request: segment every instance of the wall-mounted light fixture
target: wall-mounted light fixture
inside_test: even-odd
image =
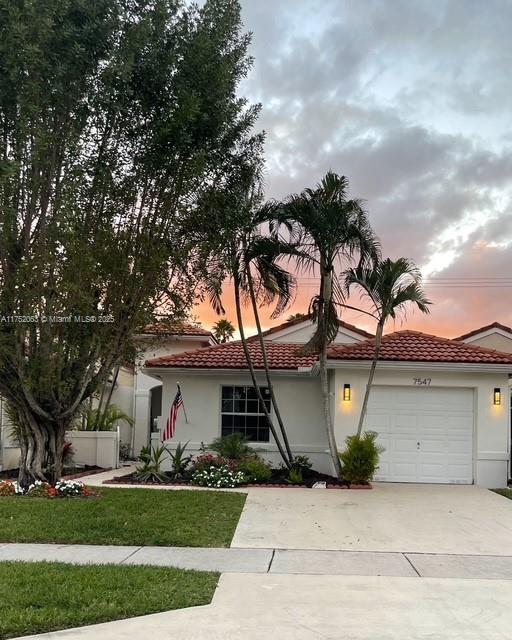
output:
[[[343,400],[346,401],[350,401],[351,399],[351,388],[350,384],[344,384],[343,393]]]
[[[493,404],[496,405],[501,405],[501,389],[499,388],[494,388],[493,397]]]

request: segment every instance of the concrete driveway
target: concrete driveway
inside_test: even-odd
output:
[[[477,486],[401,484],[376,483],[373,490],[350,490],[250,489],[246,503],[232,542],[232,547],[361,551],[512,556],[512,501]]]

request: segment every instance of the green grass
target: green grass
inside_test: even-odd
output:
[[[175,491],[144,489],[101,489],[101,496],[96,498],[49,499],[22,497],[0,497],[0,542],[138,545],[219,547],[229,546],[245,501],[245,494],[237,493],[179,490]]]
[[[211,601],[218,579],[218,574],[156,567],[102,566],[76,566],[58,563],[41,563],[5,562],[0,564],[0,640],[23,635],[46,632],[180,608],[207,604]]]
[[[492,491],[507,498],[512,500],[512,489],[506,488],[502,488],[500,489],[492,489]]]

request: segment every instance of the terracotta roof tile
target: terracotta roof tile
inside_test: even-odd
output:
[[[509,327],[498,322],[494,322],[490,324],[471,331],[456,338],[453,339],[459,341],[472,337],[489,330],[494,329],[500,329],[511,334],[512,334],[512,328]]]
[[[246,369],[247,365],[242,345],[239,341],[193,351],[159,357],[146,361],[146,367],[192,368],[231,369]],[[311,368],[317,359],[315,355],[304,356],[297,353],[301,345],[294,344],[266,342],[267,354],[270,368],[276,370],[296,370],[301,367]],[[263,360],[259,344],[252,342],[248,344],[252,360],[256,369],[263,369]]]
[[[386,361],[451,362],[456,363],[507,364],[512,364],[512,354],[505,353],[448,339],[413,331],[406,330],[392,333],[383,337],[379,361]],[[332,360],[372,360],[374,351],[374,338],[363,342],[345,346],[341,345],[331,345],[328,350],[328,358]]]
[[[162,335],[171,335],[202,336],[211,337],[213,333],[199,326],[194,325],[190,323],[179,323],[173,324],[161,322],[145,326],[141,334]]]

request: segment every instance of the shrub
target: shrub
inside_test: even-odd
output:
[[[0,481],[0,497],[3,496],[9,496],[14,495],[17,493],[16,489],[16,485],[14,482],[10,481]]]
[[[254,453],[254,450],[248,445],[248,441],[242,433],[234,433],[227,436],[223,436],[215,439],[207,448],[217,453],[220,456],[229,459],[234,459],[238,460]]]
[[[218,467],[228,466],[232,472],[237,470],[237,462],[234,460],[229,460],[223,457],[212,454],[207,453],[203,453],[195,458],[192,464],[192,471],[202,471],[208,468],[213,467]]]
[[[189,441],[183,445],[179,442],[174,453],[168,450],[169,455],[171,459],[173,473],[177,476],[182,476],[186,470],[193,456],[191,455],[185,456],[185,451]]]
[[[138,458],[142,463],[140,466],[136,467],[135,476],[136,479],[142,482],[153,482],[162,483],[167,481],[168,477],[161,467],[164,455],[168,452],[165,446],[160,446],[155,448],[143,447]]]
[[[34,483],[30,484],[28,488],[26,489],[25,494],[31,497],[43,497],[47,498],[51,497],[55,497],[58,493],[57,489],[51,486],[48,482],[36,481]]]
[[[194,472],[192,476],[192,483],[199,486],[217,488],[232,488],[242,484],[245,480],[244,474],[240,471],[234,471],[230,469],[228,465],[218,467],[212,466]]]
[[[288,478],[289,483],[292,484],[303,484],[303,475],[301,471],[292,467],[289,471]]]
[[[63,447],[62,456],[62,462],[63,466],[70,466],[73,464],[73,460],[75,451],[71,442],[65,442]]]
[[[131,452],[131,448],[130,444],[126,443],[120,443],[119,448],[119,457],[121,461],[127,461],[132,459]]]
[[[239,460],[237,464],[237,470],[243,472],[246,482],[267,482],[271,477],[272,473],[270,464],[259,456],[255,455],[245,457]]]
[[[46,498],[67,497],[86,497],[98,495],[81,482],[72,480],[61,480],[53,486],[46,482],[38,481],[34,482],[24,489],[18,485],[16,481],[10,481],[0,482],[0,496],[10,496],[15,495],[22,496]]]
[[[59,480],[55,485],[54,489],[57,496],[62,497],[85,497],[95,495],[91,490],[86,487],[82,482],[74,480]],[[50,487],[50,492],[54,488]]]
[[[309,458],[310,457],[303,455],[295,456],[292,461],[291,467],[295,470],[300,472],[303,476],[308,474],[312,467],[312,463]]]
[[[343,477],[351,484],[365,484],[371,481],[379,465],[379,459],[380,455],[385,449],[381,446],[376,444],[377,432],[369,431],[360,436],[355,435],[347,437],[346,441],[346,449],[340,455]]]

